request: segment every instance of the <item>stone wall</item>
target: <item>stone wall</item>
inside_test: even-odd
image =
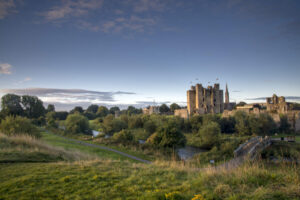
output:
[[[187,119],[189,117],[188,112],[188,110],[186,109],[178,109],[174,111],[174,115],[176,116],[180,116],[179,117]]]

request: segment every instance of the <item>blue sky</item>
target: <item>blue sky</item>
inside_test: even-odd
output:
[[[222,89],[228,83],[231,101],[247,100],[260,97],[270,96],[274,93],[285,96],[292,96],[291,101],[299,99],[300,95],[300,2],[296,0],[259,0],[255,1],[229,0],[88,0],[45,0],[41,1],[29,0],[0,0],[0,91],[2,95],[9,92],[20,94],[33,94],[39,96],[45,103],[54,103],[62,109],[78,105],[86,106],[91,103],[107,105],[130,105],[142,106],[156,102],[177,102],[182,104],[186,103],[186,90],[198,81],[204,85],[213,84],[218,77]]]

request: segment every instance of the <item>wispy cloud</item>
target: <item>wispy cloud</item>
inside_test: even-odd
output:
[[[24,79],[19,81],[14,84],[16,85],[20,85],[24,83],[32,80],[32,78],[31,77],[28,77],[24,78]]]
[[[79,89],[65,89],[43,88],[26,88],[24,89],[4,89],[0,90],[1,93],[12,93],[20,95],[32,95],[37,96],[43,100],[45,102],[53,102],[69,104],[84,103],[89,103],[87,104],[96,103],[112,103],[116,101],[115,97],[119,95],[132,95],[136,93],[130,92],[119,91],[115,92],[104,92],[87,90]],[[29,80],[31,79],[26,79]]]
[[[0,66],[0,74],[8,74],[8,75],[12,73],[11,71],[12,65],[11,65],[7,63],[1,63]]]
[[[142,0],[136,1],[137,0],[133,1],[133,8],[135,12],[155,11],[164,11],[166,7],[166,1],[158,0]],[[132,1],[131,2],[132,4]]]
[[[95,10],[96,10],[102,6],[103,2],[103,0],[62,0],[60,5],[55,6],[44,12],[40,13],[40,15],[44,16],[47,21],[52,22],[58,22],[58,21],[66,18],[75,17],[80,17],[84,15],[87,15],[90,11]]]
[[[294,101],[300,101],[300,96],[285,96],[286,101],[287,100]],[[259,97],[255,98],[248,98],[244,100],[257,100],[261,101],[262,100],[266,100],[267,97]]]
[[[14,9],[16,8],[16,4],[15,4],[14,0],[0,0],[0,19],[3,19],[8,15],[12,13],[18,12]]]

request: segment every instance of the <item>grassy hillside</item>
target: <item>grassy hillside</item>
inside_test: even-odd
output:
[[[10,137],[0,133],[0,162],[48,162],[68,160],[71,161],[83,159],[88,159],[91,157],[86,154],[81,153],[78,151],[68,151],[62,148],[54,147],[47,144],[30,136],[26,135],[10,136]]]
[[[276,167],[267,166],[262,163],[256,164],[249,164],[231,171],[195,171],[176,164],[166,163],[158,163],[153,165],[135,164],[128,162],[124,162],[107,160],[105,161],[91,161],[68,163],[63,162],[55,163],[35,163],[13,164],[0,164],[0,199],[193,199],[293,199],[299,199],[300,195],[300,168],[292,165],[283,165]]]

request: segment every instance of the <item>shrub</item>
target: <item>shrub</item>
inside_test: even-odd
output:
[[[172,148],[180,147],[185,145],[186,143],[186,139],[184,135],[182,133],[176,126],[175,122],[174,121],[170,121],[172,122],[169,122],[158,130],[158,132],[153,134],[148,138],[147,143],[149,143],[153,145],[158,146]]]
[[[66,121],[66,130],[71,133],[89,133],[89,123],[87,118],[77,113],[68,115]]]
[[[40,134],[37,128],[32,124],[30,120],[24,117],[17,116],[15,117],[11,116],[7,116],[4,120],[1,121],[0,128],[1,132],[2,132],[7,135],[13,135],[26,134],[35,137],[40,137]]]
[[[219,124],[215,122],[210,122],[202,126],[199,130],[198,136],[200,136],[201,140],[201,146],[204,148],[211,148],[216,144],[218,143],[220,134],[221,133]]]
[[[144,127],[145,130],[149,135],[154,133],[155,132],[157,127],[156,126],[155,122],[151,120],[149,120],[145,122],[143,127]]]
[[[121,130],[121,131],[113,135],[113,140],[117,141],[115,142],[120,142],[125,143],[134,141],[134,137],[132,133],[128,130]]]
[[[127,123],[120,119],[119,118],[115,119],[113,115],[110,114],[104,118],[103,123],[103,128],[104,132],[110,134],[121,131],[122,130],[127,128]]]

